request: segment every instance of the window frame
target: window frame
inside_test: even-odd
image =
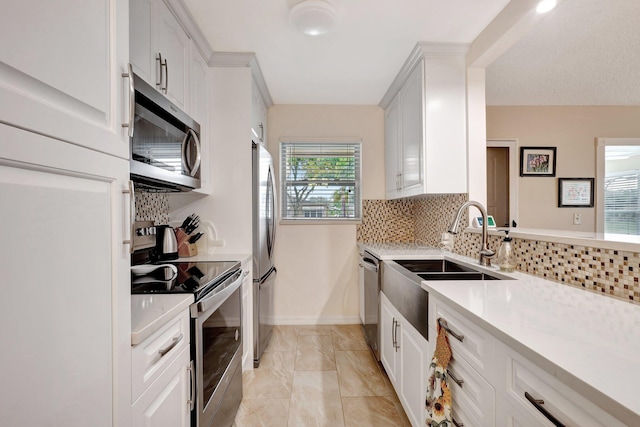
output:
[[[280,181],[279,188],[281,196],[280,204],[280,224],[337,224],[341,223],[358,224],[362,223],[362,140],[359,138],[332,138],[328,139],[302,138],[281,138],[279,146],[279,165],[280,169],[279,174]],[[297,145],[347,145],[356,147],[356,166],[354,186],[355,192],[354,199],[354,218],[342,217],[298,217],[298,218],[287,216],[287,191],[286,168],[284,167],[285,155],[284,147],[292,144]]]

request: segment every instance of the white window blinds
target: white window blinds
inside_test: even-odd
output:
[[[280,159],[282,206],[282,219],[331,220],[361,220],[360,172],[361,143],[299,142],[283,142],[281,146]]]
[[[605,233],[610,233],[640,235],[640,171],[635,170],[612,173],[607,173],[605,177],[604,189],[605,211]]]

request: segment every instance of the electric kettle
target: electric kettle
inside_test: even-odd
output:
[[[156,228],[156,245],[157,261],[174,260],[178,258],[178,246],[176,236],[173,228],[168,225],[158,225]]]

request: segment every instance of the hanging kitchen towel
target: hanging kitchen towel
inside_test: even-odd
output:
[[[448,383],[447,367],[452,356],[446,332],[440,325],[441,320],[438,319],[437,327],[438,331],[435,351],[430,365],[428,382],[427,382],[426,405],[427,413],[426,426],[431,427],[453,427],[451,411],[451,394]]]

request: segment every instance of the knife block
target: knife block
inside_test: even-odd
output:
[[[178,244],[178,255],[181,257],[192,257],[198,254],[197,246],[193,243],[189,243],[189,237],[182,228],[176,228],[175,231]]]

